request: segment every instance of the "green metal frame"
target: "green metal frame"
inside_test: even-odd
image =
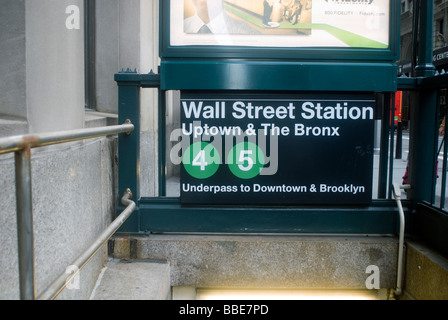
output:
[[[250,234],[276,233],[307,234],[394,234],[398,233],[398,218],[395,213],[396,209],[392,201],[379,201],[368,207],[359,208],[345,207],[249,207],[242,206],[236,207],[228,207],[182,206],[177,199],[169,198],[151,199],[147,198],[140,201],[141,218],[140,223],[140,231],[156,233],[227,233]]]
[[[170,0],[162,0],[160,4],[160,55],[162,59],[161,64],[161,90],[186,90],[190,89],[209,90],[256,90],[305,91],[336,91],[395,92],[397,88],[396,78],[397,72],[397,67],[395,63],[399,56],[399,23],[400,7],[398,1],[390,0],[390,12],[389,47],[385,49],[317,47],[280,48],[223,46],[170,46]]]
[[[428,203],[423,202],[418,205],[415,213],[414,234],[421,239],[432,246],[441,253],[446,256],[448,256],[448,249],[447,245],[448,241],[448,216],[447,212],[436,208]]]
[[[119,119],[130,119],[138,132],[140,127],[139,89],[150,87],[159,89],[159,114],[165,114],[165,91],[170,90],[185,90],[190,89],[203,90],[274,91],[315,92],[393,92],[397,90],[397,67],[394,61],[398,58],[399,9],[396,1],[391,1],[391,13],[390,44],[387,49],[337,48],[266,48],[199,46],[177,48],[169,46],[169,15],[170,1],[160,1],[161,57],[160,75],[152,74],[143,75],[129,69],[117,74],[115,78],[119,87]],[[365,207],[320,208],[316,207],[191,207],[181,206],[179,199],[165,198],[165,184],[166,148],[164,144],[166,133],[165,117],[159,116],[159,198],[140,198],[138,171],[140,162],[139,141],[136,137],[121,137],[119,141],[119,189],[129,188],[136,190],[137,212],[120,231],[128,233],[153,232],[188,232],[263,233],[267,232],[284,233],[395,233],[397,225],[393,201],[387,200]],[[384,159],[382,179],[382,184],[387,183],[387,159]],[[384,141],[388,140],[389,125],[385,127]]]
[[[299,207],[289,206],[267,207],[245,206],[240,207],[222,206],[205,207],[201,206],[182,206],[178,198],[165,198],[165,184],[166,148],[163,142],[166,135],[164,117],[159,116],[159,184],[159,198],[140,197],[139,180],[140,144],[138,135],[119,137],[119,190],[131,187],[134,192],[134,198],[137,204],[136,212],[119,231],[123,233],[173,232],[210,233],[276,233],[327,234],[395,234],[399,225],[395,203],[387,195],[388,186],[392,172],[388,168],[389,159],[386,151],[381,158],[380,195],[384,200],[374,201],[370,206],[360,207],[356,206],[332,207],[303,206]],[[159,114],[165,114],[165,91],[160,89],[164,74],[140,74],[129,69],[115,75],[119,88],[119,121],[130,119],[138,132],[140,125],[140,104],[139,97],[141,88],[159,88]],[[385,96],[383,105],[383,122],[382,149],[389,149],[389,133],[391,132],[389,95]],[[410,211],[406,210],[408,221],[411,221]]]
[[[407,232],[417,235],[445,251],[448,222],[446,212],[430,206],[432,184],[426,177],[433,175],[434,161],[437,103],[437,89],[448,86],[448,75],[435,77],[432,62],[432,23],[433,1],[418,1],[415,12],[419,13],[419,34],[415,36],[421,43],[418,49],[419,63],[415,68],[416,76],[412,78],[397,78],[397,68],[394,61],[397,57],[399,18],[398,1],[391,1],[391,11],[396,20],[391,27],[392,51],[378,55],[356,50],[348,52],[348,56],[332,56],[340,59],[324,59],[335,54],[334,50],[303,51],[249,50],[247,55],[238,48],[184,48],[183,52],[167,46],[169,26],[166,17],[170,2],[163,0],[161,4],[161,58],[160,74],[140,74],[129,69],[115,75],[119,90],[119,121],[131,120],[137,133],[140,129],[140,108],[139,93],[141,88],[159,88],[159,196],[154,198],[141,197],[139,186],[140,145],[139,135],[119,136],[119,194],[126,188],[132,188],[137,206],[136,212],[119,231],[123,233],[175,232],[226,233],[370,234],[397,234],[399,225],[396,204],[391,198],[392,161],[393,139],[388,139],[393,133],[393,107],[390,103],[391,94],[397,90],[415,91],[418,103],[413,115],[411,143],[411,153],[412,201],[404,201]],[[187,89],[259,91],[267,90],[320,92],[324,91],[353,92],[377,92],[380,97],[382,111],[382,122],[379,185],[379,198],[366,207],[284,206],[271,207],[181,206],[179,199],[165,197],[166,137],[165,110],[165,94],[167,90],[183,90]],[[269,85],[264,78],[267,73],[270,77]]]
[[[418,57],[418,62],[415,68],[415,79],[398,78],[398,89],[414,91],[417,103],[411,114],[411,128],[409,170],[412,188],[412,202],[413,222],[412,234],[436,248],[444,255],[448,256],[447,238],[448,230],[448,215],[446,210],[442,210],[431,204],[434,196],[437,144],[438,126],[439,122],[438,93],[439,89],[448,87],[448,75],[435,75],[435,68],[432,63],[433,37],[433,19],[434,5],[433,1],[417,0],[413,11],[419,14],[414,21],[414,29],[419,31],[415,34],[414,41],[415,47],[414,51]]]
[[[448,88],[448,74],[440,75],[424,76],[416,78],[399,78],[398,85],[399,89],[417,92],[418,106],[411,117],[415,119],[411,125],[413,129],[411,139],[411,148],[412,146],[410,161],[410,177],[415,176],[410,180],[413,187],[413,200],[411,208],[413,222],[410,230],[412,235],[429,244],[446,256],[448,255],[448,213],[446,209],[443,210],[434,205],[436,166],[437,168],[436,157],[438,144],[437,136],[439,117],[438,99],[437,90],[444,88]],[[424,74],[428,73],[432,75],[431,68],[429,65],[429,70],[425,70]],[[445,155],[447,150],[445,146]]]
[[[230,60],[226,59],[212,60],[184,59],[163,59],[161,63],[161,90],[241,90],[254,91],[258,90],[303,91],[382,92],[395,92],[397,88],[397,67],[395,63],[389,62],[367,62],[363,63],[351,62],[301,62],[286,60],[279,61],[275,60],[264,61],[256,60]]]

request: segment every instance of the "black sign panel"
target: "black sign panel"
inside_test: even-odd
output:
[[[374,132],[376,101],[373,94],[322,94],[292,95],[286,94],[214,93],[182,92],[181,99],[182,164],[181,169],[181,202],[185,204],[212,204],[289,205],[324,204],[364,205],[371,202],[372,186]]]
[[[448,47],[444,47],[433,51],[433,62],[434,66],[439,67],[448,63]]]

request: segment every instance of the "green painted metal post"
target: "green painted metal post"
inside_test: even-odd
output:
[[[390,113],[389,122],[390,126],[389,124],[390,131],[389,135],[390,139],[389,153],[389,168],[388,187],[389,185],[388,198],[392,200],[393,194],[392,190],[393,188],[393,184],[395,183],[393,175],[394,165],[393,167],[394,157],[393,153],[394,149],[394,135],[395,131],[394,126],[395,102],[395,97],[394,95],[389,93],[386,96],[388,100],[389,104],[389,115]]]
[[[416,75],[418,77],[426,77],[433,76],[435,72],[435,68],[433,64],[433,35],[434,5],[434,1],[420,0],[420,21],[418,37],[418,62],[415,69]]]
[[[378,189],[378,199],[386,199],[387,195],[388,168],[388,156],[390,132],[390,119],[391,115],[390,106],[390,98],[388,101],[389,94],[379,96],[381,108],[382,106],[382,117],[380,154],[379,157],[379,173],[378,180],[379,178]]]
[[[132,77],[136,75],[136,72],[125,72],[116,74],[115,79],[118,84],[118,101],[119,123],[124,123],[129,120],[135,127],[134,131],[129,135],[119,135],[118,142],[118,189],[119,194],[123,194],[128,187],[133,195],[133,200],[137,202],[140,197],[140,103],[140,81],[132,81]],[[129,218],[121,228],[121,231],[138,232],[138,214],[135,214]],[[121,207],[117,209],[120,211]]]
[[[431,201],[432,185],[435,178],[434,163],[435,165],[434,157],[437,146],[436,136],[437,90],[419,90],[415,95],[416,104],[411,111],[411,128],[412,126],[410,150],[411,154],[409,166],[410,178],[411,184],[413,188],[412,195],[415,204],[424,201]],[[433,33],[433,12],[434,6],[433,1],[426,1],[420,1],[420,23],[418,37],[418,62],[415,71],[417,77],[426,77],[433,76],[435,72],[435,68],[432,63]]]
[[[159,110],[158,129],[159,141],[158,146],[159,146],[158,150],[159,154],[158,156],[159,162],[158,160],[159,166],[159,197],[166,197],[166,91],[162,90],[159,90],[159,105],[158,112]]]

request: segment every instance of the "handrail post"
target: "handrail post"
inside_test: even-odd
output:
[[[34,260],[33,225],[32,200],[31,167],[31,148],[28,146],[23,149],[15,152],[15,167],[16,189],[17,220],[18,232],[18,249],[19,271],[20,297],[23,300],[34,300],[35,296],[35,281]]]
[[[118,108],[119,121],[123,122],[127,120],[131,121],[134,126],[135,135],[122,135],[118,137],[118,186],[120,194],[129,188],[133,191],[133,196],[137,203],[140,197],[140,113],[140,93],[141,83],[138,73],[128,70],[115,75],[115,79],[118,84]],[[138,230],[138,218],[134,216],[125,223],[120,231],[134,231]],[[118,206],[116,214],[117,216],[123,207]]]

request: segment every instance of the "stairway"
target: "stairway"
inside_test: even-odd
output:
[[[398,241],[395,237],[371,236],[307,236],[285,235],[156,235],[152,234],[148,236],[116,236],[110,240],[109,253],[112,257],[99,280],[97,286],[92,295],[92,299],[130,299],[161,300],[168,299],[181,288],[259,289],[268,290],[276,289],[287,290],[367,290],[366,284],[371,273],[368,266],[376,266],[379,273],[378,282],[382,290],[370,290],[377,292],[396,287]]]

